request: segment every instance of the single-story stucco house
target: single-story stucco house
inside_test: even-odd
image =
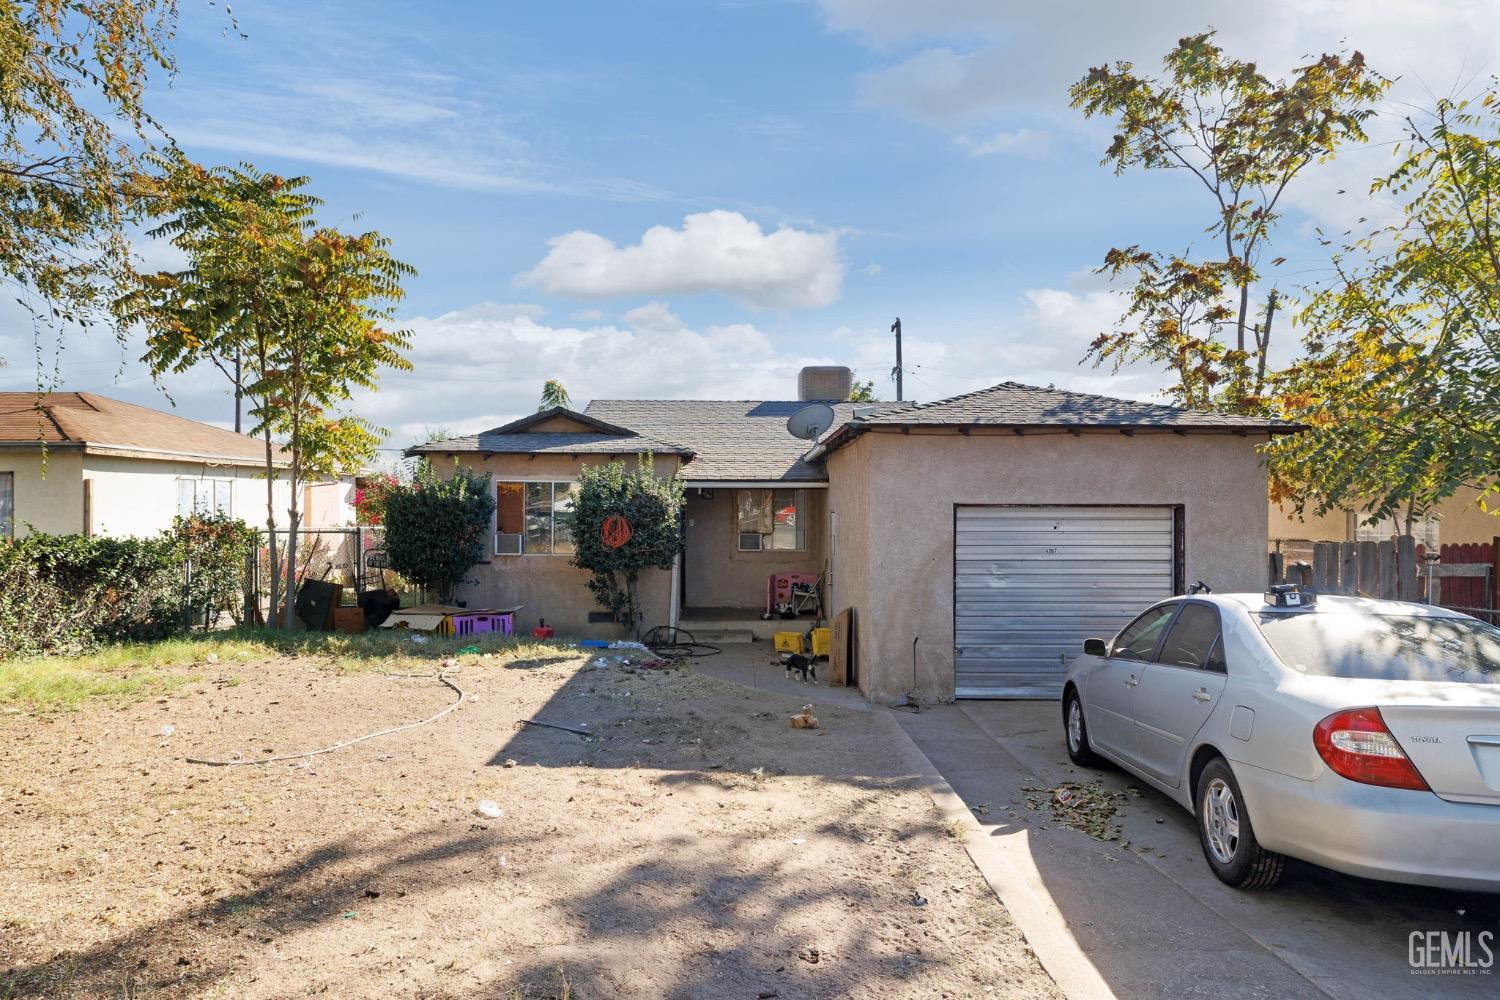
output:
[[[1202,580],[1217,590],[1262,590],[1266,576],[1268,481],[1256,447],[1292,425],[1003,382],[987,389],[933,402],[860,405],[833,398],[834,424],[815,442],[788,433],[787,418],[813,401],[593,400],[583,412],[551,409],[480,434],[419,445],[408,452],[492,474],[498,503],[491,556],[458,595],[472,606],[526,606],[517,625],[545,618],[560,634],[618,636],[618,626],[601,621],[582,572],[570,565],[571,542],[556,525],[582,466],[649,453],[660,475],[679,474],[686,483],[685,547],[674,572],[655,572],[642,582],[648,625],[756,619],[764,606],[767,577],[780,571],[818,574],[828,613],[853,608],[855,677],[871,701],[890,702],[913,690],[928,701],[960,697],[1057,696],[1064,667],[1086,636],[1111,634],[1144,606]]]
[[[58,391],[42,394],[34,392],[0,392],[0,539],[33,533],[147,537],[170,527],[175,516],[196,510],[226,513],[259,527],[266,523],[266,488],[264,446],[262,440],[162,411],[85,392]],[[353,477],[306,485],[302,499],[304,528],[353,524]],[[278,460],[275,490],[278,523],[285,524],[289,485],[285,479],[286,462]]]

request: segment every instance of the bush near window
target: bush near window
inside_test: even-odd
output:
[[[567,520],[576,547],[572,563],[593,573],[587,585],[600,605],[614,614],[633,634],[640,631],[642,624],[637,587],[640,571],[648,569],[670,570],[683,544],[681,520],[685,488],[681,478],[660,478],[653,470],[652,457],[647,453],[631,471],[621,462],[581,468],[572,511],[559,515]],[[630,539],[614,549],[605,543],[602,530],[605,519],[618,514],[630,525]]]
[[[245,566],[255,544],[256,533],[241,522],[219,515],[176,519],[173,528],[151,538],[117,538],[36,534],[0,543],[0,658],[18,655],[78,653],[101,642],[156,639],[188,630],[190,619],[207,628],[224,610],[237,615],[243,601]]]
[[[412,482],[395,485],[386,493],[384,514],[385,544],[391,569],[425,591],[434,591],[442,601],[452,600],[454,590],[471,568],[486,557],[496,505],[490,474],[478,474],[456,465],[450,478],[439,478],[428,462],[418,463]]]

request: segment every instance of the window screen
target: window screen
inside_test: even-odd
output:
[[[755,490],[736,490],[736,529],[739,549],[745,551],[777,550],[788,551],[800,551],[806,549],[806,518],[804,514],[804,491],[792,489]]]
[[[7,538],[13,537],[14,529],[14,472],[0,472],[0,537]]]

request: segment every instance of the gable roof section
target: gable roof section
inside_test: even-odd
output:
[[[785,429],[788,417],[810,404],[802,401],[648,400],[592,400],[587,408],[586,415],[635,428],[643,433],[683,443],[697,454],[689,478],[696,482],[823,482],[827,477],[822,467],[803,459],[809,442],[794,437]],[[835,403],[835,426],[852,418],[855,403]]]
[[[85,392],[57,392],[42,394],[31,392],[0,392],[0,447],[27,447],[78,448],[93,452],[126,453],[139,457],[206,459],[240,465],[262,465],[265,457],[263,440],[162,411]]]
[[[834,430],[814,452],[818,455],[831,451],[869,428],[968,427],[1108,429],[1161,429],[1179,432],[1295,433],[1305,428],[1300,424],[1265,418],[1190,410],[1158,404],[1007,382],[988,388],[932,402],[889,406],[855,418]]]
[[[406,450],[406,454],[478,452],[500,454],[673,454],[691,460],[694,454],[692,449],[655,436],[641,434],[627,427],[600,419],[592,415],[561,407],[553,407],[477,434],[416,445]],[[551,423],[562,423],[578,429],[565,431],[533,429]]]

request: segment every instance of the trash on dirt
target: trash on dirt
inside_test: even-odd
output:
[[[813,714],[813,707],[810,703],[803,706],[802,712],[790,717],[791,727],[795,729],[816,729],[819,725],[818,719]]]
[[[518,766],[517,761],[512,758],[507,758],[503,763],[503,768],[513,768]]]
[[[357,912],[352,910],[343,913],[342,918],[346,920],[355,919],[357,916]]]
[[[479,647],[476,645],[470,645],[461,648],[456,651],[460,654],[478,654],[481,652]]]
[[[416,644],[426,644],[429,640],[429,636],[413,633],[409,635],[410,641]]]
[[[623,640],[618,640],[609,644],[609,648],[614,649],[631,649],[649,653],[651,650],[645,645],[639,642]]]
[[[805,838],[796,838],[789,841],[790,844],[796,846],[800,846],[806,843]]]
[[[914,890],[909,901],[914,907],[925,907],[928,903],[927,898],[921,895],[919,891]]]
[[[460,667],[460,662],[454,657],[446,657],[440,661],[440,666],[444,669],[454,669]]]
[[[1047,807],[1053,820],[1064,826],[1081,831],[1102,841],[1115,841],[1120,839],[1120,826],[1117,818],[1119,806],[1126,798],[1126,793],[1111,791],[1097,783],[1091,784],[1067,782],[1052,788],[1025,787],[1028,807],[1034,811]]]
[[[496,802],[486,799],[480,801],[476,807],[476,811],[480,814],[488,818],[499,818],[504,814],[501,808]]]
[[[175,726],[171,725],[166,725],[161,727],[160,734],[164,737],[171,737],[175,732]]]
[[[215,653],[212,652],[207,654],[205,658],[207,663],[216,664],[219,662],[219,656]]]

